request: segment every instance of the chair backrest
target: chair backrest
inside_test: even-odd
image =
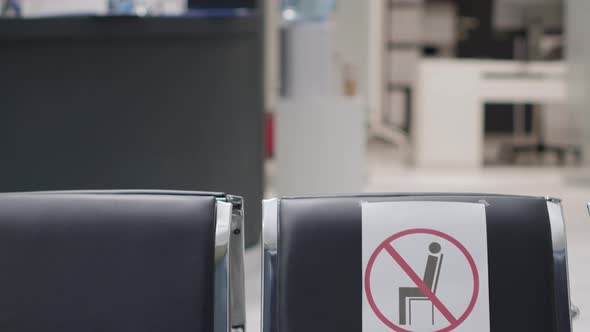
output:
[[[264,202],[263,235],[263,290],[262,323],[263,332],[363,331],[364,288],[366,283],[361,273],[365,269],[363,261],[363,211],[365,202],[436,202],[446,206],[459,202],[480,204],[484,217],[484,235],[487,239],[487,281],[489,289],[489,331],[552,332],[571,331],[571,325],[564,223],[559,199],[481,194],[442,194],[385,194],[315,197],[297,197],[268,200]],[[436,274],[441,276],[434,286],[440,292],[451,267],[447,262],[448,255],[445,251],[445,263]],[[424,264],[424,255],[422,250],[418,259]]]
[[[434,292],[432,293],[436,293],[437,288],[440,277],[440,273],[442,266],[443,262],[444,254],[439,254],[441,255],[437,257],[434,279],[434,282],[432,286],[431,285],[431,290]]]
[[[226,332],[244,327],[243,272],[242,206],[240,198],[217,193],[155,191],[74,191],[68,192],[0,193],[0,330],[15,332],[52,331],[69,332],[92,331],[127,332],[169,331],[186,332],[203,331]]]
[[[430,254],[427,259],[425,272],[424,273],[423,280],[428,287],[430,289],[434,292],[436,292],[436,288],[440,274],[440,270],[442,263],[443,254],[436,255]]]

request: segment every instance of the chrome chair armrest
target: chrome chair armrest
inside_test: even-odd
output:
[[[579,308],[575,305],[571,305],[571,308],[570,308],[572,320],[574,320],[578,318],[580,314],[580,312]]]

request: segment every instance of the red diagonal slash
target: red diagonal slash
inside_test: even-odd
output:
[[[392,244],[388,244],[383,247],[399,265],[402,269],[410,278],[422,292],[433,304],[451,324],[455,324],[457,320],[438,298],[423,281],[414,271],[409,265],[401,256],[391,245]]]

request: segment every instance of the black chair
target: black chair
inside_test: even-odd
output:
[[[363,290],[362,273],[362,202],[405,201],[468,202],[485,204],[488,271],[490,332],[572,332],[571,319],[575,312],[571,310],[568,283],[566,243],[563,218],[560,201],[552,198],[477,194],[430,194],[366,194],[355,196],[297,197],[268,200],[264,202],[263,235],[263,287],[262,332],[287,332],[362,331]],[[418,298],[423,298],[422,294],[413,294]],[[425,272],[425,283],[430,274]],[[443,274],[446,266],[443,261],[442,268]],[[436,290],[435,280],[431,289]]]
[[[243,331],[245,322],[243,272],[243,227],[241,198],[218,193],[155,191],[68,191],[0,194],[0,330],[15,332],[78,332],[82,331],[111,332],[182,332],[211,331],[216,332]]]

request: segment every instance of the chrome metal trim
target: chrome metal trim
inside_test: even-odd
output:
[[[564,218],[560,199],[546,197],[546,199],[551,231],[553,250],[553,266],[554,288],[554,296],[556,308],[556,321],[557,331],[562,332],[568,332],[572,331],[572,316],[570,298],[568,271],[567,250],[567,243]]]
[[[231,236],[229,253],[230,257],[230,325],[232,331],[245,331],[246,321],[245,275],[244,260],[245,247],[244,246],[244,213],[243,198],[236,196],[228,196],[227,198],[232,204]]]
[[[245,331],[246,324],[244,254],[244,224],[243,199],[238,196],[227,195],[229,196],[217,198],[216,215],[217,224],[216,229],[215,274],[215,297],[214,301],[215,319],[214,332]]]
[[[579,318],[580,312],[579,308],[577,306],[573,305],[572,304],[571,309],[572,320],[577,320],[575,319]]]
[[[232,203],[217,200],[216,205],[216,221],[214,259],[214,311],[213,332],[230,332],[230,324],[229,320],[230,314],[230,284],[229,275],[230,261],[229,256],[231,228],[232,210]]]
[[[276,199],[263,200],[262,242],[262,299],[261,322],[261,332],[278,332],[278,270],[278,249],[279,215],[278,217],[280,200]]]

